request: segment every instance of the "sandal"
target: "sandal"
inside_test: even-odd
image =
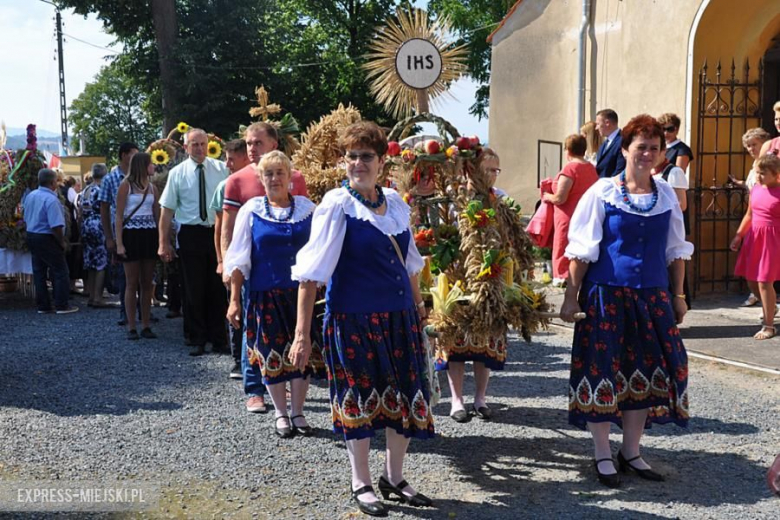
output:
[[[763,326],[761,330],[752,337],[757,340],[764,340],[769,339],[775,336],[776,330],[774,326]]]
[[[755,304],[759,302],[759,300],[754,294],[750,293],[748,297],[745,301],[740,304],[740,307],[751,307],[755,305]]]

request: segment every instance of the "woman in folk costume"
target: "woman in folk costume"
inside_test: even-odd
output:
[[[374,493],[368,462],[370,439],[378,429],[385,429],[387,442],[386,468],[377,486],[386,500],[392,494],[412,506],[428,506],[432,501],[418,492],[403,479],[403,463],[411,437],[430,438],[435,436],[426,380],[426,352],[421,334],[426,313],[417,278],[424,263],[415,245],[409,225],[410,209],[394,190],[377,186],[377,178],[384,164],[387,142],[384,132],[374,123],[363,121],[349,126],[341,137],[340,145],[345,157],[347,179],[343,186],[327,193],[315,211],[310,240],[298,254],[292,277],[300,282],[298,324],[291,357],[298,366],[305,366],[312,350],[309,333],[318,284],[327,284],[323,355],[329,370],[330,392],[334,431],[345,437],[352,471],[351,494],[362,512],[377,516],[387,515],[387,508]]]
[[[561,313],[562,318],[571,322],[575,312],[585,311],[587,317],[575,324],[569,393],[569,423],[591,432],[595,446],[595,464],[599,481],[612,488],[620,485],[609,442],[610,425],[614,423],[623,429],[623,442],[617,454],[618,467],[623,471],[632,470],[646,480],[663,480],[640,455],[640,442],[643,431],[653,423],[674,423],[685,427],[688,421],[687,356],[677,327],[687,310],[682,289],[685,262],[693,252],[693,245],[686,241],[682,214],[674,189],[661,179],[652,177],[651,171],[664,147],[663,131],[660,124],[647,114],[633,118],[623,129],[622,151],[627,161],[626,169],[613,178],[600,179],[582,198],[571,220],[566,255],[571,261],[569,278]]]
[[[289,356],[297,319],[298,282],[291,280],[291,269],[297,252],[309,239],[315,204],[303,196],[290,196],[289,189],[292,167],[290,160],[281,151],[273,151],[263,156],[258,166],[258,175],[266,190],[266,195],[250,199],[238,212],[232,242],[223,261],[224,272],[230,274],[231,286],[231,298],[227,316],[234,327],[240,327],[242,308],[245,308],[245,343],[250,363],[258,365],[276,410],[275,429],[277,436],[288,438],[296,434],[307,436],[313,432],[302,413],[311,375],[324,376],[324,366],[319,347],[320,332],[313,325],[307,329],[315,348],[307,364],[297,367],[291,363]],[[290,414],[288,415],[285,385],[290,381]],[[245,302],[241,302],[242,288],[245,284]]]

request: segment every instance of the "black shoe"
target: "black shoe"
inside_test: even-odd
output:
[[[117,325],[123,327],[127,325],[127,320],[125,319],[120,319],[117,323]]]
[[[294,436],[292,424],[289,417],[285,415],[286,416],[280,416],[275,419],[276,423],[275,428],[276,435],[284,439],[290,438]],[[278,425],[278,421],[281,419],[286,419],[290,423],[286,426],[280,428]]]
[[[304,426],[298,426],[293,422],[297,418],[305,418],[302,414],[291,417],[292,428],[294,432],[301,435],[305,437],[311,436],[313,433],[313,429],[310,425]]]
[[[380,501],[374,502],[363,502],[357,498],[358,496],[365,493],[374,491],[372,486],[366,485],[354,491],[350,489],[352,498],[357,504],[360,511],[368,515],[372,516],[383,517],[388,515],[388,507]]]
[[[242,380],[243,378],[243,374],[241,364],[240,362],[235,362],[234,365],[229,374],[229,378],[231,379],[235,379]]]
[[[142,329],[140,336],[146,339],[156,339],[158,336],[148,327]]]
[[[206,353],[205,352],[205,346],[203,345],[199,345],[195,346],[190,350],[189,355],[194,357],[201,356]]]
[[[150,315],[150,322],[153,323],[158,323],[160,319],[152,315]]]
[[[433,505],[432,500],[426,496],[420,493],[410,496],[403,493],[402,490],[409,485],[404,479],[398,485],[394,486],[383,476],[381,476],[378,482],[378,487],[384,499],[388,500],[391,494],[397,495],[401,500],[409,505],[416,507],[429,507]]]
[[[140,337],[136,329],[132,329],[127,332],[127,339],[130,340],[139,340]]]
[[[230,353],[230,349],[225,345],[216,345],[212,344],[212,348],[211,352],[215,354],[226,354]]]
[[[475,416],[482,420],[486,421],[490,421],[492,418],[492,411],[489,407],[485,406],[477,407],[473,405],[472,407]]]
[[[467,411],[463,410],[459,410],[455,412],[449,416],[455,421],[459,423],[468,423],[471,419],[471,415]]]
[[[620,471],[625,473],[630,469],[637,473],[640,478],[652,481],[661,482],[666,479],[660,474],[650,469],[639,469],[630,464],[630,462],[640,459],[641,455],[628,460],[622,455],[622,451],[618,450],[618,463]]]
[[[616,473],[612,474],[604,474],[599,471],[598,465],[600,462],[607,461],[613,462],[613,460],[610,456],[610,458],[599,459],[594,462],[599,482],[610,488],[618,488],[621,484],[620,476]]]
[[[170,310],[166,313],[165,318],[167,319],[171,319],[178,318],[182,316],[181,312],[177,311],[170,311]]]

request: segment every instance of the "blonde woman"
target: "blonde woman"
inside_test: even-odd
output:
[[[601,145],[603,140],[597,129],[595,121],[587,121],[580,129],[580,134],[587,140],[587,148],[584,159],[595,166],[598,149]]]
[[[311,230],[315,204],[305,197],[291,195],[289,189],[292,173],[292,163],[282,152],[275,150],[264,155],[257,166],[258,176],[264,187],[266,195],[252,198],[240,208],[237,214],[231,243],[224,258],[224,273],[231,278],[230,302],[227,317],[234,328],[240,329],[242,322],[246,324],[244,345],[249,363],[255,365],[260,372],[275,407],[275,434],[287,440],[297,434],[307,436],[314,433],[302,413],[311,374],[324,378],[325,370],[319,345],[321,336],[315,319],[307,330],[314,348],[308,363],[300,368],[290,365],[290,348],[295,338],[299,284],[290,277],[296,253],[308,242]],[[291,411],[288,415],[285,386],[289,381],[290,387]],[[242,290],[245,286],[246,306],[242,300]]]
[[[118,258],[123,261],[126,280],[126,285],[124,298],[126,309],[131,310],[136,308],[136,296],[140,284],[142,330],[140,336],[151,340],[157,337],[150,328],[150,313],[153,290],[152,286],[154,269],[157,259],[158,232],[157,225],[160,213],[157,192],[150,180],[156,170],[149,154],[140,152],[132,156],[129,172],[121,183],[117,193],[117,208],[115,226]],[[127,311],[127,337],[130,341],[140,339],[136,328],[136,312]]]
[[[780,156],[780,136],[766,142],[762,147],[759,156],[761,157],[768,154]],[[778,101],[773,105],[774,115],[774,123],[778,132],[780,132],[780,101]]]

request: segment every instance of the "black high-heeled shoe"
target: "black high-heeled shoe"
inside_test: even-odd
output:
[[[304,426],[299,426],[295,424],[294,420],[297,418],[301,418],[305,419],[304,415],[297,415],[290,418],[292,426],[294,432],[301,435],[305,437],[311,436],[313,433],[312,427],[308,425]]]
[[[640,459],[642,455],[639,455],[631,459],[627,459],[623,456],[622,451],[618,450],[618,461],[620,472],[626,472],[630,469],[637,473],[638,476],[643,479],[652,481],[661,482],[665,480],[664,476],[650,469],[640,469],[630,464],[632,461]]]
[[[610,456],[610,458],[605,458],[594,461],[595,468],[597,473],[598,481],[608,487],[612,488],[616,488],[621,485],[621,481],[620,477],[618,473],[610,474],[605,474],[601,473],[598,466],[600,462],[608,461],[613,462],[613,460]]]
[[[358,499],[359,495],[369,492],[374,492],[372,485],[367,485],[353,491],[350,486],[351,495],[353,500],[357,503],[359,510],[364,513],[372,516],[383,517],[388,515],[388,507],[380,501],[374,502],[364,502]]]
[[[384,499],[388,500],[391,494],[395,494],[404,502],[409,505],[416,507],[429,507],[433,505],[432,500],[426,496],[420,493],[410,496],[403,493],[402,490],[409,485],[404,479],[396,485],[391,484],[384,476],[381,476],[378,482],[378,487]]]

